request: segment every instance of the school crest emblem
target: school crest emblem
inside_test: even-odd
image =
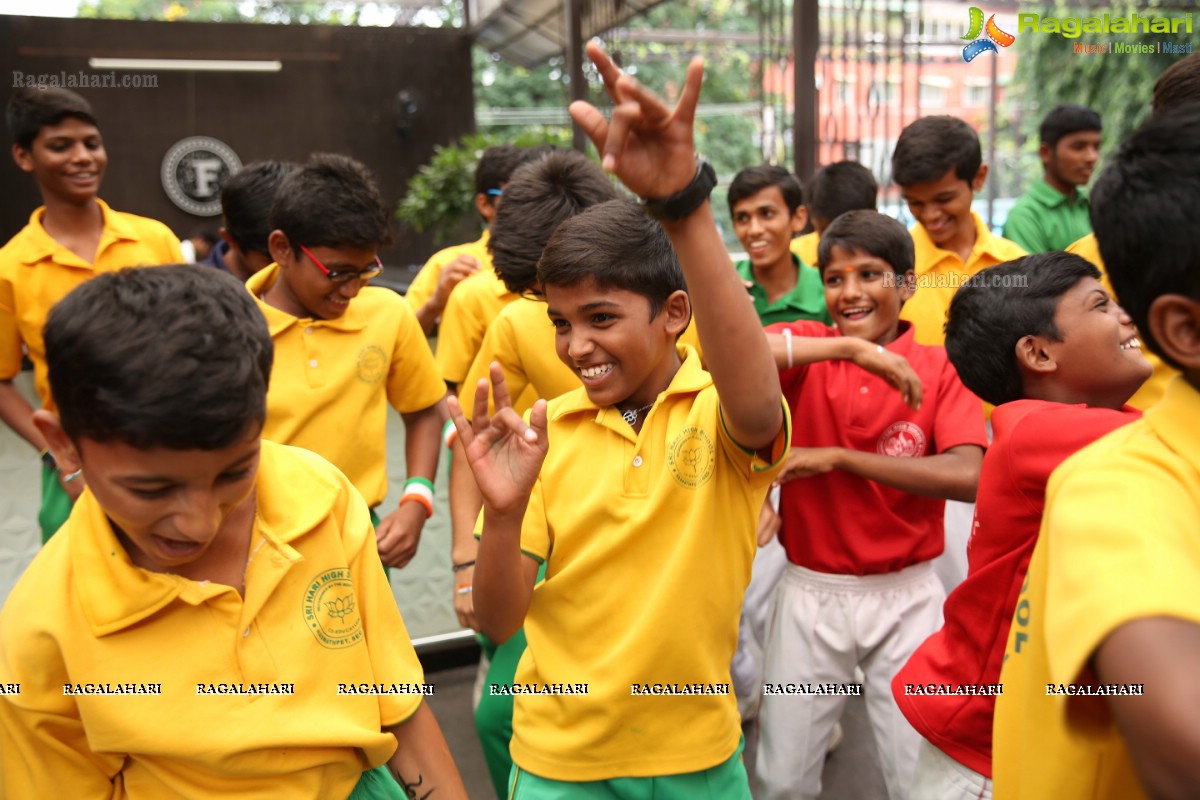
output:
[[[376,384],[383,380],[387,372],[388,360],[386,355],[382,349],[376,345],[368,345],[360,351],[357,363],[357,376],[363,382],[369,384]]]
[[[699,488],[711,478],[715,463],[715,446],[705,431],[696,427],[687,427],[668,444],[668,465],[672,475],[678,483],[688,488]]]
[[[877,443],[877,452],[882,455],[907,458],[917,458],[925,455],[927,440],[925,435],[919,426],[909,421],[900,421],[889,426],[881,435]]]
[[[302,611],[305,623],[320,644],[329,649],[339,649],[349,647],[361,640],[363,635],[361,618],[359,614],[349,569],[344,567],[324,571],[313,579],[305,588]]]

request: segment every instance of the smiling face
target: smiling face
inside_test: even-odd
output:
[[[79,204],[93,201],[99,189],[107,164],[107,155],[98,129],[94,125],[74,117],[67,117],[58,123],[41,128],[28,150],[17,145],[13,145],[13,157],[20,169],[33,175],[46,199],[54,199]]]
[[[1055,364],[1054,381],[1062,402],[1082,403],[1097,407],[1120,408],[1152,373],[1152,367],[1144,356],[1132,321],[1095,278],[1086,277],[1061,296],[1053,319],[1059,334],[1059,341],[1043,341],[1042,347]]]
[[[803,229],[807,213],[802,205],[794,213],[789,211],[785,200],[779,187],[772,185],[735,203],[731,212],[734,231],[746,252],[755,270],[764,270],[782,266],[793,268],[789,246],[793,235]]]
[[[970,182],[956,176],[954,169],[950,168],[941,178],[923,183],[901,186],[902,195],[911,213],[923,227],[936,246],[956,252],[969,252],[974,245],[975,235],[975,224],[971,209],[974,193],[982,188],[987,172],[987,165],[982,165],[974,180]]]
[[[226,447],[214,450],[176,450],[159,447],[143,450],[118,441],[99,442],[85,437],[74,445],[88,487],[104,511],[134,564],[152,571],[201,578],[230,557],[244,556],[244,542],[236,536],[240,525],[251,521],[254,511],[253,491],[258,467],[261,441],[257,427],[252,434]]]
[[[1053,147],[1043,143],[1039,150],[1044,166],[1044,174],[1046,181],[1060,192],[1069,193],[1077,187],[1086,185],[1090,179],[1098,161],[1101,136],[1099,131],[1078,131],[1061,137]]]
[[[556,350],[559,357],[580,379],[590,399],[599,406],[618,406],[625,409],[650,405],[670,383],[681,363],[675,345],[676,338],[691,316],[686,293],[679,291],[672,294],[654,317],[650,316],[650,301],[645,296],[623,289],[601,288],[591,279],[573,286],[547,285],[544,289],[549,315],[556,332]]]
[[[298,247],[294,251],[284,232],[277,230],[271,233],[268,241],[272,256],[280,268],[280,276],[262,298],[269,304],[295,317],[331,320],[339,318],[346,312],[350,303],[366,283],[358,278],[337,284],[331,281],[315,262]],[[344,245],[336,247],[312,246],[307,248],[329,271],[338,272],[368,270],[376,265],[377,251]]]
[[[913,271],[899,277],[886,261],[862,251],[833,246],[830,251],[829,263],[822,271],[826,302],[835,323],[843,335],[864,339],[880,345],[887,345],[897,337],[900,309],[903,303],[912,296]]]

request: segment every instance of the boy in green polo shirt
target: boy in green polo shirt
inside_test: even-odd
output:
[[[811,265],[804,263],[789,250],[793,236],[806,226],[807,211],[803,203],[803,190],[798,178],[782,167],[764,164],[742,170],[735,177],[728,190],[728,200],[734,231],[748,256],[735,264],[751,295],[762,325],[799,320],[814,320],[833,324],[825,305],[824,292],[819,272]]]
[[[1088,183],[1099,157],[1101,118],[1096,111],[1080,105],[1064,104],[1052,109],[1041,122],[1039,154],[1044,168],[1043,178],[1021,197],[1010,212],[1004,226],[1004,237],[1017,243],[1031,253],[1065,249],[1074,242],[1091,232],[1088,197],[1082,188]]]

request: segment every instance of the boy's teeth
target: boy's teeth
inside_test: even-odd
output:
[[[597,377],[606,373],[612,368],[609,364],[592,367],[581,368],[580,372],[582,376],[588,378]]]
[[[1120,349],[1124,350],[1131,349],[1141,349],[1141,343],[1139,337],[1134,337],[1121,345],[1120,344]]]

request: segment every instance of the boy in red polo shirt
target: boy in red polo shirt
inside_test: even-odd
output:
[[[950,306],[946,350],[968,388],[997,407],[991,417],[995,437],[981,467],[973,534],[968,545],[968,576],[944,603],[945,625],[919,647],[891,684],[899,708],[926,740],[922,743],[912,798],[991,798],[993,716],[1010,625],[1040,527],[1048,477],[1064,459],[1109,432],[1136,419],[1141,413],[1124,404],[1151,373],[1131,320],[1100,284],[1100,271],[1077,255],[1049,251],[990,268],[957,292]]]
[[[789,559],[768,644],[756,771],[759,800],[789,800],[819,797],[826,743],[849,694],[863,691],[851,683],[856,665],[865,673],[866,703],[890,798],[907,797],[921,737],[904,721],[889,691],[890,681],[918,645],[940,625],[944,591],[929,562],[944,549],[944,498],[973,501],[986,437],[982,403],[963,386],[941,347],[916,344],[911,324],[900,320],[901,305],[913,294],[913,244],[905,228],[896,221],[871,209],[843,213],[824,232],[817,252],[827,304],[837,328],[807,321],[768,327],[791,336],[857,339],[906,360],[922,384],[919,399],[846,360],[799,364],[780,373],[783,390],[797,421],[788,462],[781,476],[781,539]]]

